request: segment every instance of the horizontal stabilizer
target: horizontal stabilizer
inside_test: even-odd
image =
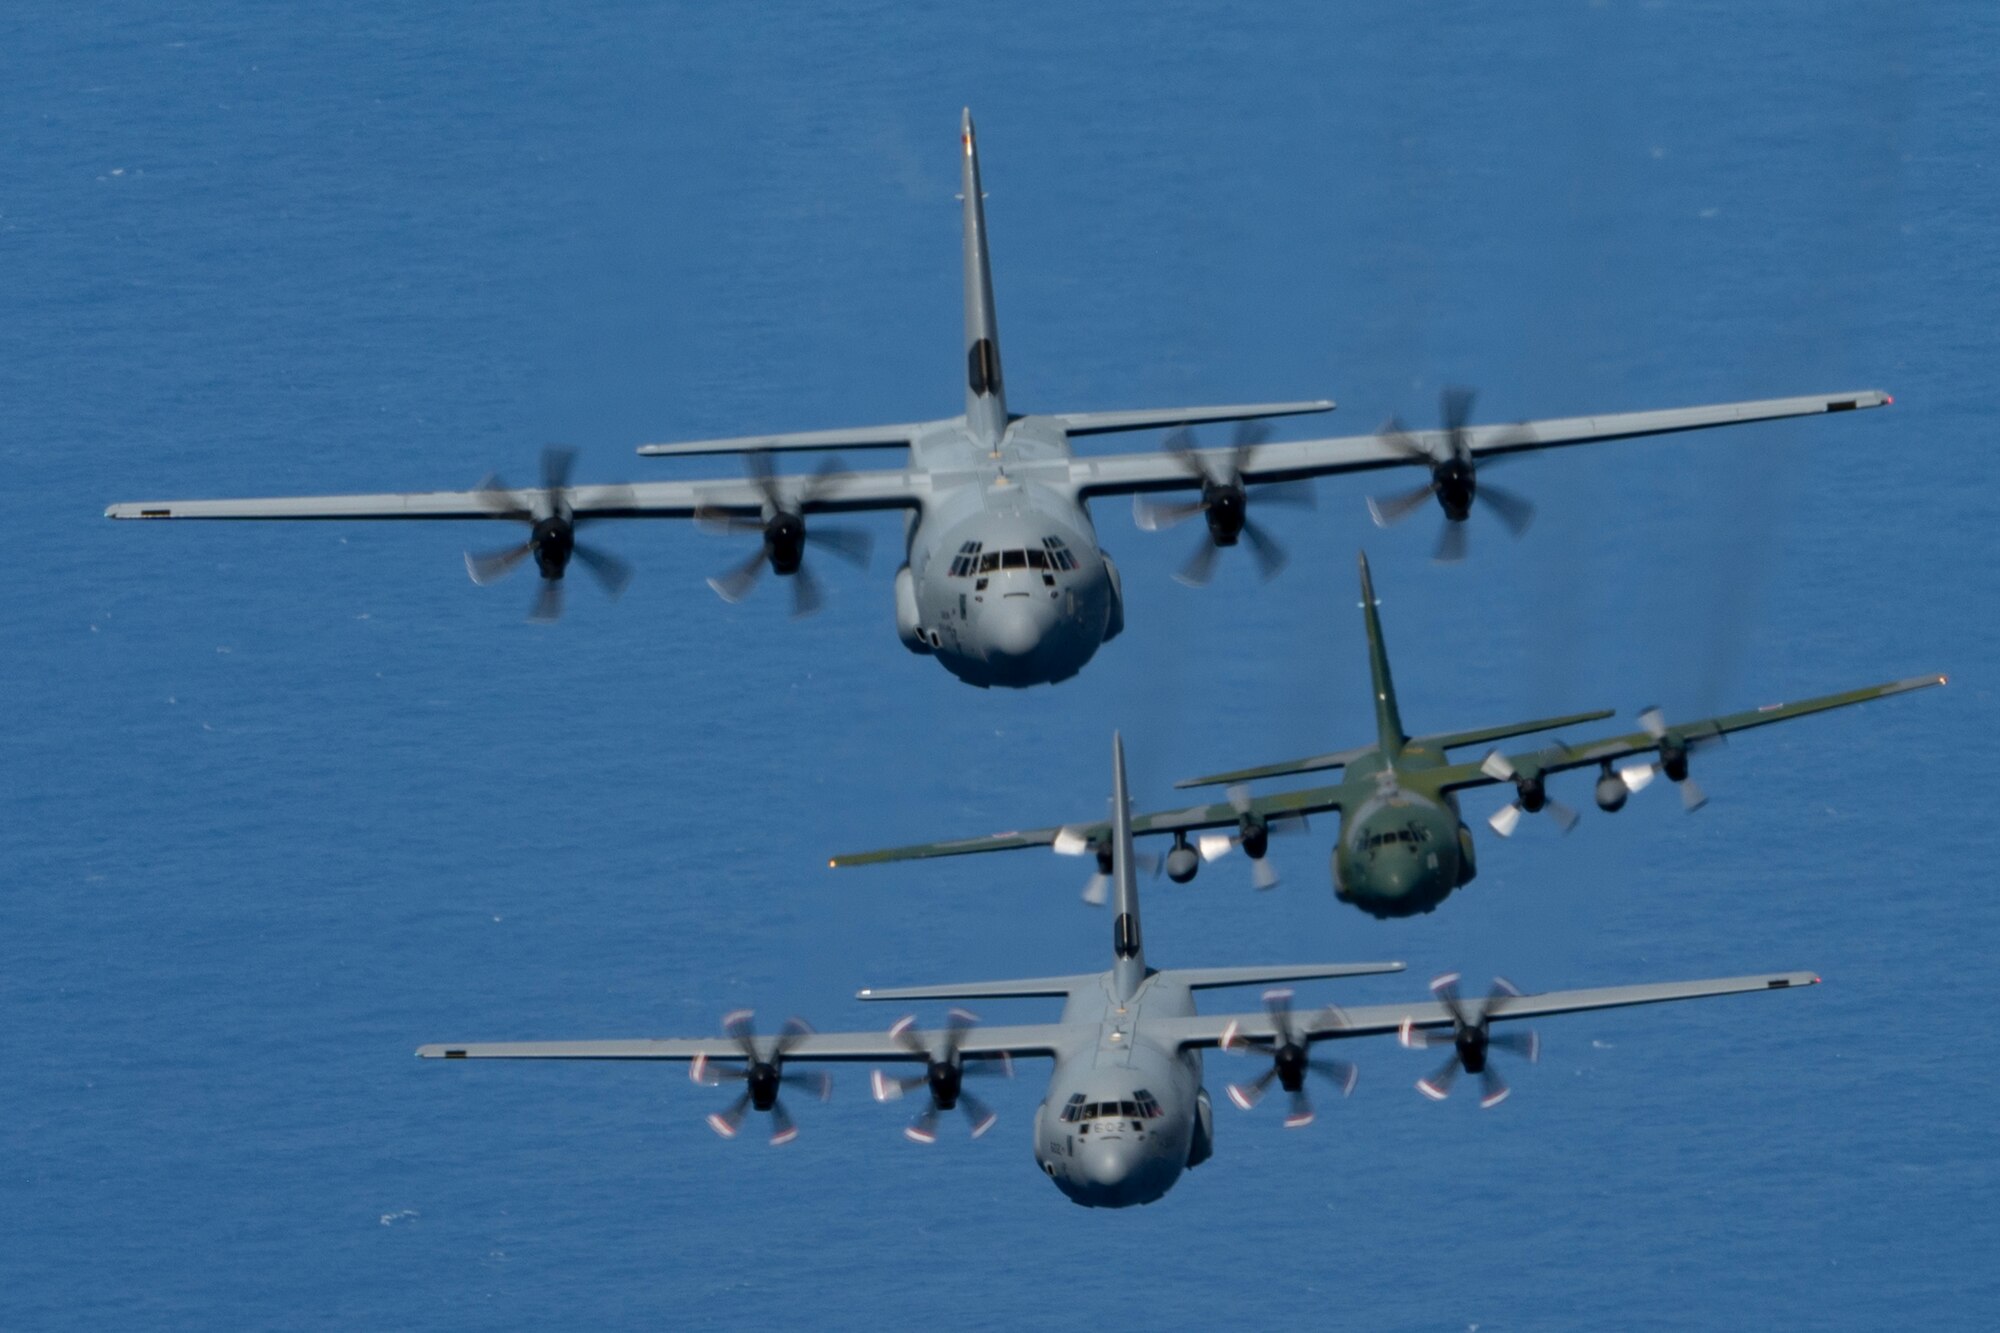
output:
[[[1402,972],[1405,968],[1404,962],[1392,962],[1281,966],[1258,966],[1176,969],[1168,970],[1163,974],[1193,989],[1273,984],[1282,982],[1353,977]]]
[[[1480,729],[1421,737],[1411,742],[1440,750],[1487,744],[1509,738],[1585,723],[1603,720],[1614,716],[1615,710],[1598,710]]]
[[[1052,414],[1069,436],[1077,436],[1319,413],[1331,411],[1337,405],[1331,400],[1305,400],[1289,402],[1161,409]]]
[[[1066,998],[1076,990],[1103,985],[1104,973],[1089,973],[1075,975],[897,988],[865,988],[857,992],[857,998],[866,1001],[887,1001],[1056,997]]]
[[[675,443],[652,443],[639,445],[636,452],[645,456],[690,456],[772,451],[825,450],[847,448],[881,448],[906,446],[932,423],[919,422],[877,426],[737,437]]]

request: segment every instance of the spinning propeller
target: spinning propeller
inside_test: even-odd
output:
[[[1279,871],[1266,859],[1270,837],[1303,833],[1310,827],[1304,815],[1271,820],[1252,812],[1252,794],[1247,786],[1239,784],[1226,789],[1226,798],[1238,815],[1238,831],[1233,834],[1213,833],[1200,836],[1197,842],[1201,861],[1213,862],[1239,846],[1250,860],[1253,882],[1258,890],[1269,890],[1279,883]],[[1167,867],[1170,878],[1185,882],[1174,875],[1175,866],[1170,854]],[[1190,862],[1185,878],[1193,879],[1194,867]]]
[[[1511,836],[1524,815],[1547,811],[1565,835],[1572,831],[1579,819],[1577,812],[1566,804],[1548,795],[1543,774],[1519,771],[1498,749],[1488,753],[1481,763],[1481,771],[1497,780],[1513,782],[1517,799],[1489,817],[1488,823],[1501,837]]]
[[[1204,515],[1209,539],[1201,541],[1175,578],[1192,588],[1205,585],[1211,577],[1218,550],[1247,538],[1263,578],[1269,580],[1283,568],[1288,558],[1282,546],[1247,515],[1250,486],[1259,502],[1310,508],[1315,502],[1310,481],[1246,483],[1243,475],[1258,447],[1268,438],[1269,430],[1262,422],[1241,422],[1234,435],[1231,454],[1217,472],[1196,449],[1193,434],[1183,427],[1168,435],[1163,445],[1202,486],[1198,499],[1160,503],[1135,494],[1134,515],[1137,526],[1146,531],[1167,530],[1197,513]]]
[[[786,1144],[798,1136],[798,1128],[779,1096],[782,1086],[809,1087],[822,1102],[830,1098],[832,1078],[824,1072],[786,1074],[783,1070],[784,1057],[814,1030],[802,1018],[789,1018],[764,1055],[760,1054],[750,1009],[731,1012],[723,1018],[723,1032],[735,1041],[742,1053],[743,1065],[713,1063],[705,1056],[696,1056],[689,1068],[690,1080],[704,1086],[718,1086],[726,1082],[740,1082],[747,1085],[726,1110],[705,1117],[710,1127],[723,1138],[735,1138],[747,1109],[769,1113],[772,1119],[771,1145]]]
[[[1460,1070],[1480,1076],[1482,1087],[1480,1106],[1489,1109],[1508,1097],[1510,1090],[1490,1061],[1490,1050],[1496,1048],[1520,1054],[1533,1064],[1539,1057],[1539,1040],[1532,1031],[1514,1031],[1489,1036],[1489,1022],[1495,1002],[1521,994],[1508,980],[1495,978],[1492,991],[1472,1015],[1457,992],[1458,973],[1437,977],[1430,988],[1452,1017],[1453,1029],[1450,1033],[1417,1028],[1406,1019],[1399,1034],[1403,1046],[1415,1049],[1450,1046],[1453,1053],[1439,1069],[1417,1081],[1416,1088],[1428,1098],[1441,1101],[1447,1097]]]
[[[1708,801],[1705,793],[1689,774],[1689,756],[1700,750],[1724,744],[1726,740],[1720,731],[1688,738],[1668,727],[1661,709],[1654,705],[1641,712],[1639,719],[1642,728],[1658,742],[1659,757],[1656,762],[1621,770],[1620,777],[1633,793],[1640,790],[1656,776],[1663,775],[1678,786],[1685,811],[1692,813]]]
[[[1446,516],[1434,557],[1439,563],[1462,560],[1466,551],[1465,526],[1475,499],[1489,506],[1516,538],[1522,535],[1533,521],[1533,503],[1512,492],[1477,480],[1477,467],[1470,448],[1467,427],[1475,392],[1464,388],[1446,388],[1441,395],[1441,411],[1446,439],[1445,456],[1437,456],[1405,431],[1400,422],[1392,417],[1379,434],[1391,449],[1431,470],[1428,482],[1398,496],[1368,499],[1370,513],[1378,526],[1387,527],[1408,517],[1427,500],[1434,498]]]
[[[1107,901],[1115,862],[1107,833],[1092,838],[1075,829],[1066,827],[1059,830],[1051,844],[1052,850],[1059,855],[1071,856],[1094,855],[1097,867],[1086,883],[1081,895],[1083,900],[1091,906],[1102,906]],[[1134,851],[1134,869],[1149,875],[1157,875],[1161,864],[1160,858],[1154,854]]]
[[[1275,1080],[1290,1095],[1290,1109],[1284,1122],[1285,1128],[1299,1128],[1311,1123],[1315,1116],[1304,1086],[1307,1071],[1315,1072],[1340,1088],[1343,1097],[1350,1095],[1358,1079],[1358,1069],[1349,1061],[1310,1057],[1310,1045],[1317,1037],[1298,1034],[1293,1021],[1291,988],[1267,990],[1263,997],[1276,1033],[1276,1044],[1268,1047],[1242,1038],[1235,1023],[1226,1028],[1219,1046],[1226,1051],[1269,1054],[1271,1065],[1252,1082],[1227,1085],[1227,1095],[1240,1109],[1252,1110]],[[1337,1027],[1346,1025],[1339,1009],[1330,1006],[1323,1014],[1323,1021]]]
[[[759,533],[760,547],[740,564],[708,580],[709,586],[726,601],[737,603],[751,591],[767,564],[776,575],[792,578],[794,618],[810,615],[822,604],[818,584],[803,559],[810,542],[859,567],[866,568],[873,540],[865,530],[839,527],[807,526],[803,511],[839,484],[846,474],[838,460],[830,458],[791,495],[784,493],[767,451],[745,453],[746,467],[763,500],[762,514],[757,518],[705,506],[693,515],[703,530],[727,534]]]
[[[961,1008],[952,1008],[938,1046],[933,1048],[915,1028],[915,1015],[904,1017],[890,1029],[890,1035],[912,1054],[927,1061],[924,1073],[897,1077],[875,1069],[871,1075],[875,1099],[884,1102],[900,1098],[919,1087],[928,1086],[929,1105],[904,1129],[905,1136],[915,1143],[935,1143],[939,1113],[959,1108],[970,1122],[970,1137],[978,1139],[994,1126],[998,1114],[961,1085],[967,1075],[1013,1074],[1010,1055],[963,1057],[961,1051],[966,1033],[978,1022],[977,1016]]]
[[[489,476],[477,490],[482,501],[495,515],[531,524],[530,534],[522,544],[483,554],[465,553],[466,570],[475,583],[484,586],[510,573],[527,555],[533,555],[543,581],[529,618],[536,621],[551,622],[561,615],[563,578],[571,556],[578,558],[614,599],[621,593],[631,576],[631,568],[624,560],[576,540],[575,529],[582,521],[574,516],[569,478],[575,457],[573,448],[550,446],[542,454],[542,485],[540,493],[511,491],[497,476]]]

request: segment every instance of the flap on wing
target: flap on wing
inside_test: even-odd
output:
[[[1338,769],[1376,750],[1375,746],[1364,746],[1251,768],[1181,780],[1173,784],[1179,789],[1244,782],[1264,778]]]
[[[907,1001],[911,1000],[1067,997],[1077,991],[1101,985],[1104,981],[1102,972],[1061,976],[894,988],[865,988],[857,992],[856,998],[866,1001]]]
[[[1415,738],[1412,743],[1442,750],[1489,743],[1518,736],[1607,719],[1615,715],[1615,710],[1605,709],[1478,729]]]
[[[1331,400],[1306,400],[1288,402],[1160,409],[1051,414],[1069,435],[1076,436],[1319,413],[1331,411],[1337,405]]]
[[[1292,981],[1343,978],[1401,972],[1406,968],[1402,962],[1279,966],[1250,966],[1183,969],[1168,969],[1164,974],[1192,989],[1271,984]]]
[[[637,446],[637,453],[644,456],[689,456],[768,451],[791,451],[825,449],[893,447],[906,446],[921,432],[935,423],[916,422],[875,426],[737,437],[673,443],[650,443]]]

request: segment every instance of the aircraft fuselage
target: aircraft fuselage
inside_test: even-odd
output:
[[[1086,1207],[1123,1207],[1152,1203],[1166,1194],[1187,1167],[1207,1158],[1212,1144],[1212,1123],[1202,1086],[1202,1060],[1198,1051],[1177,1052],[1147,1039],[1145,1021],[1192,1015],[1194,1007],[1190,990],[1167,974],[1154,973],[1122,1006],[1116,1001],[1108,973],[1101,987],[1074,993],[1066,1003],[1063,1022],[1098,1025],[1095,1043],[1059,1052],[1047,1092],[1034,1117],[1034,1151],[1038,1164],[1067,1198]]]
[[[1342,783],[1353,795],[1342,804],[1340,831],[1330,861],[1336,897],[1380,918],[1401,917],[1430,912],[1477,873],[1472,841],[1454,797],[1431,790],[1422,779],[1423,771],[1444,766],[1443,754],[1416,746],[1407,746],[1391,762],[1376,753],[1349,764]]]
[[[908,535],[908,559],[896,582],[898,634],[913,652],[935,656],[955,676],[977,686],[1019,688],[1062,681],[1077,673],[1122,626],[1122,600],[1116,568],[1099,547],[1091,518],[1071,488],[1068,442],[1060,428],[1047,419],[1025,418],[1011,422],[998,448],[980,448],[963,428],[950,425],[912,445],[913,463],[932,474],[932,496],[914,518]]]

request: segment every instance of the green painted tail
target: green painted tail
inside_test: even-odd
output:
[[[1364,552],[1359,557],[1361,596],[1367,634],[1370,664],[1380,747],[1385,756],[1393,756],[1404,746],[1408,738],[1402,727],[1377,608],[1369,565]]]

